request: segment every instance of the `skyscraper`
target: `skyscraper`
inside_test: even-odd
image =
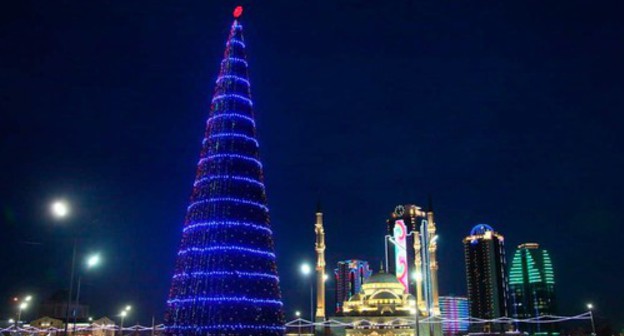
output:
[[[442,329],[445,336],[453,336],[468,331],[469,325],[469,321],[467,320],[462,321],[461,319],[467,319],[469,315],[468,299],[466,297],[450,296],[439,296],[440,303],[441,317],[447,321],[443,321],[442,325]]]
[[[416,296],[419,312],[426,316],[430,314],[439,315],[438,282],[437,274],[438,268],[436,253],[437,249],[437,230],[432,207],[430,202],[428,211],[424,211],[416,205],[398,205],[387,221],[386,242],[386,260],[388,273],[395,274],[397,278],[404,286],[406,293],[410,293]]]
[[[343,303],[353,296],[360,292],[365,281],[367,279],[371,276],[372,272],[367,261],[351,259],[351,260],[339,261],[335,270],[335,282],[336,304],[336,313],[342,313]]]
[[[238,6],[234,13],[235,19],[231,27],[213,97],[190,201],[183,227],[183,232],[169,295],[165,327],[168,334],[182,336],[207,335],[282,335],[284,328],[281,297],[265,190],[257,140],[243,34],[243,28],[238,21],[243,9]]]
[[[495,231],[490,225],[480,224],[472,228],[470,235],[463,240],[468,291],[469,306],[470,316],[479,318],[490,319],[507,316],[508,291],[506,277],[506,267],[504,247],[504,237]],[[501,325],[489,325],[484,325],[486,330],[500,329]]]
[[[521,319],[535,317],[543,315],[556,315],[555,296],[555,284],[553,267],[548,251],[540,248],[539,244],[535,243],[526,243],[518,246],[513,257],[509,274],[509,283],[511,298],[511,313],[512,317]],[[528,325],[523,327],[529,331],[538,331],[539,325]]]

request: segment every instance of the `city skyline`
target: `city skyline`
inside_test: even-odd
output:
[[[463,293],[461,234],[476,223],[489,223],[505,234],[509,247],[531,240],[547,245],[557,266],[558,290],[575,296],[560,295],[562,306],[571,313],[582,311],[589,300],[615,323],[619,299],[604,289],[614,286],[620,267],[579,279],[576,269],[578,264],[601,268],[606,259],[622,260],[615,241],[622,216],[620,202],[621,139],[610,111],[623,102],[614,92],[621,48],[611,40],[624,30],[606,9],[571,3],[555,22],[570,29],[576,23],[604,39],[594,39],[574,29],[551,30],[548,14],[562,13],[555,5],[540,6],[538,25],[518,32],[529,15],[512,3],[485,10],[473,4],[449,8],[439,5],[374,6],[356,3],[297,6],[293,4],[251,6],[248,25],[252,27],[252,74],[266,179],[275,231],[278,266],[283,282],[295,284],[284,290],[284,302],[293,309],[306,307],[307,288],[298,271],[300,261],[314,262],[313,249],[307,248],[314,238],[309,225],[319,193],[324,205],[328,265],[350,258],[365,259],[375,266],[383,256],[383,242],[379,243],[388,209],[401,202],[419,202],[432,193],[441,229],[438,253],[441,294]],[[105,8],[96,4],[70,4],[60,7],[26,2],[11,8],[8,60],[3,65],[12,80],[3,85],[7,115],[1,149],[7,171],[2,178],[3,226],[11,240],[3,248],[2,268],[24,270],[3,278],[2,295],[8,298],[27,291],[39,293],[37,299],[65,286],[72,227],[85,229],[81,250],[104,250],[107,263],[84,279],[84,300],[102,303],[100,315],[113,315],[125,301],[135,304],[137,320],[161,315],[179,241],[180,223],[183,218],[202,128],[221,50],[231,4],[152,5],[115,4]],[[61,225],[46,215],[49,201],[62,196],[74,205],[74,216]],[[586,236],[587,222],[606,234]],[[579,81],[603,88],[579,92]],[[600,24],[572,20],[579,12]],[[310,18],[292,18],[289,14],[305,9]],[[390,56],[391,66],[377,70]],[[321,17],[328,25],[315,24]],[[183,13],[184,20],[171,13]],[[114,288],[117,295],[105,295]]]

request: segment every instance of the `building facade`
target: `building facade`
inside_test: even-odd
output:
[[[522,319],[546,315],[556,315],[555,283],[553,265],[548,251],[540,248],[539,244],[535,243],[526,243],[518,246],[513,257],[509,273],[509,282],[511,302],[510,303],[512,317]],[[519,326],[522,331],[539,332],[540,324],[533,325]]]
[[[468,298],[455,296],[440,296],[440,301],[441,317],[446,320],[442,324],[442,328],[444,336],[453,336],[463,334],[467,332],[469,328],[469,322],[466,320],[460,320],[469,318],[469,309]]]
[[[440,315],[438,288],[438,267],[436,255],[437,249],[437,229],[431,204],[426,212],[416,205],[398,205],[387,221],[386,244],[386,268],[390,274],[394,274],[403,286],[406,293],[411,293],[416,297],[418,310],[422,316]]]
[[[472,228],[470,235],[463,240],[470,316],[485,319],[493,319],[508,316],[508,289],[506,275],[506,266],[504,246],[504,237],[495,231],[490,225],[480,224]],[[483,324],[484,331],[494,331],[506,327],[501,325],[491,324]]]
[[[336,312],[339,314],[343,312],[343,306],[344,302],[349,300],[353,296],[357,294],[362,290],[362,286],[367,279],[371,276],[372,272],[367,261],[352,259],[350,260],[340,261],[337,263],[337,267],[334,271],[335,278]]]

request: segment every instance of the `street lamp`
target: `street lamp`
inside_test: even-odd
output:
[[[413,278],[415,281],[415,293],[414,300],[415,306],[414,310],[415,320],[415,330],[414,334],[415,336],[419,336],[419,314],[418,299],[417,301],[419,287],[418,285],[422,280],[422,273],[418,271],[414,271],[416,272],[413,272]]]
[[[73,290],[73,285],[75,274],[75,265],[77,245],[77,237],[75,235],[73,245],[71,267],[69,285],[69,289],[67,301],[65,318],[64,329],[64,335],[67,336],[68,334],[68,328],[70,315],[71,305]],[[69,215],[70,211],[70,207],[68,203],[64,200],[57,200],[52,203],[50,207],[51,212],[53,217],[58,220],[63,220]],[[74,326],[75,329],[75,323]]]
[[[123,325],[125,317],[127,316],[132,307],[129,305],[127,305],[120,313],[119,315],[121,318],[119,332],[120,330],[120,336],[124,335],[123,334]]]
[[[589,303],[586,305],[589,311],[590,315],[591,324],[592,328],[592,335],[595,336],[596,336],[596,331],[594,318],[593,313],[593,304],[591,303]]]
[[[16,329],[16,331],[19,326],[19,324],[21,320],[22,311],[26,310],[28,308],[29,304],[29,303],[32,299],[32,295],[28,295],[24,297],[24,298],[20,300],[19,298],[15,297],[13,299],[14,303],[15,301],[17,305],[17,318],[16,320],[10,319],[9,322],[10,324],[14,324]]]
[[[301,335],[301,321],[300,319],[301,313],[300,311],[296,311],[295,314],[296,318],[297,316],[298,324],[298,335]]]
[[[310,277],[310,318],[311,316],[310,322],[314,323],[314,315],[313,298],[314,294],[312,277]],[[312,270],[311,266],[307,263],[303,263],[300,268],[301,269],[301,273],[306,277],[307,277],[311,274]]]
[[[73,318],[73,327],[74,331],[76,330],[77,318],[77,311],[79,308],[79,301],[80,297],[81,283],[82,273],[79,273],[77,284],[77,288]],[[86,258],[85,265],[86,270],[88,270],[95,267],[99,264],[101,260],[100,255],[96,253],[91,255]]]
[[[70,212],[70,208],[67,202],[63,200],[57,200],[51,204],[51,210],[54,217],[59,219],[62,218],[66,217],[69,213]]]

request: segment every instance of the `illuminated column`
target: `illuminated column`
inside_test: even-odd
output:
[[[414,240],[414,269],[416,285],[416,301],[419,312],[426,312],[426,304],[423,295],[423,271],[422,248],[419,231],[419,227],[417,218],[424,215],[418,206],[413,205],[409,207],[409,213],[411,221],[411,227]]]
[[[425,303],[423,299],[422,284],[423,279],[422,268],[421,249],[420,236],[416,231],[414,234],[414,240],[415,262],[415,270],[416,290],[417,306],[420,311],[425,311],[426,309]]]
[[[317,254],[316,273],[317,277],[316,281],[317,285],[317,304],[315,318],[316,316],[316,321],[325,321],[325,276],[326,278],[325,268],[326,264],[325,259],[325,240],[323,224],[323,215],[319,206],[316,213],[315,233],[316,237],[315,249]]]
[[[432,208],[430,204],[427,214],[428,228],[427,226],[428,236],[430,240],[429,249],[429,262],[430,272],[431,276],[430,283],[432,295],[432,307],[428,307],[433,310],[433,315],[439,315],[440,313],[439,303],[438,282],[438,278],[437,274],[438,266],[436,258],[437,243],[436,240],[436,228],[434,220],[434,214]]]

